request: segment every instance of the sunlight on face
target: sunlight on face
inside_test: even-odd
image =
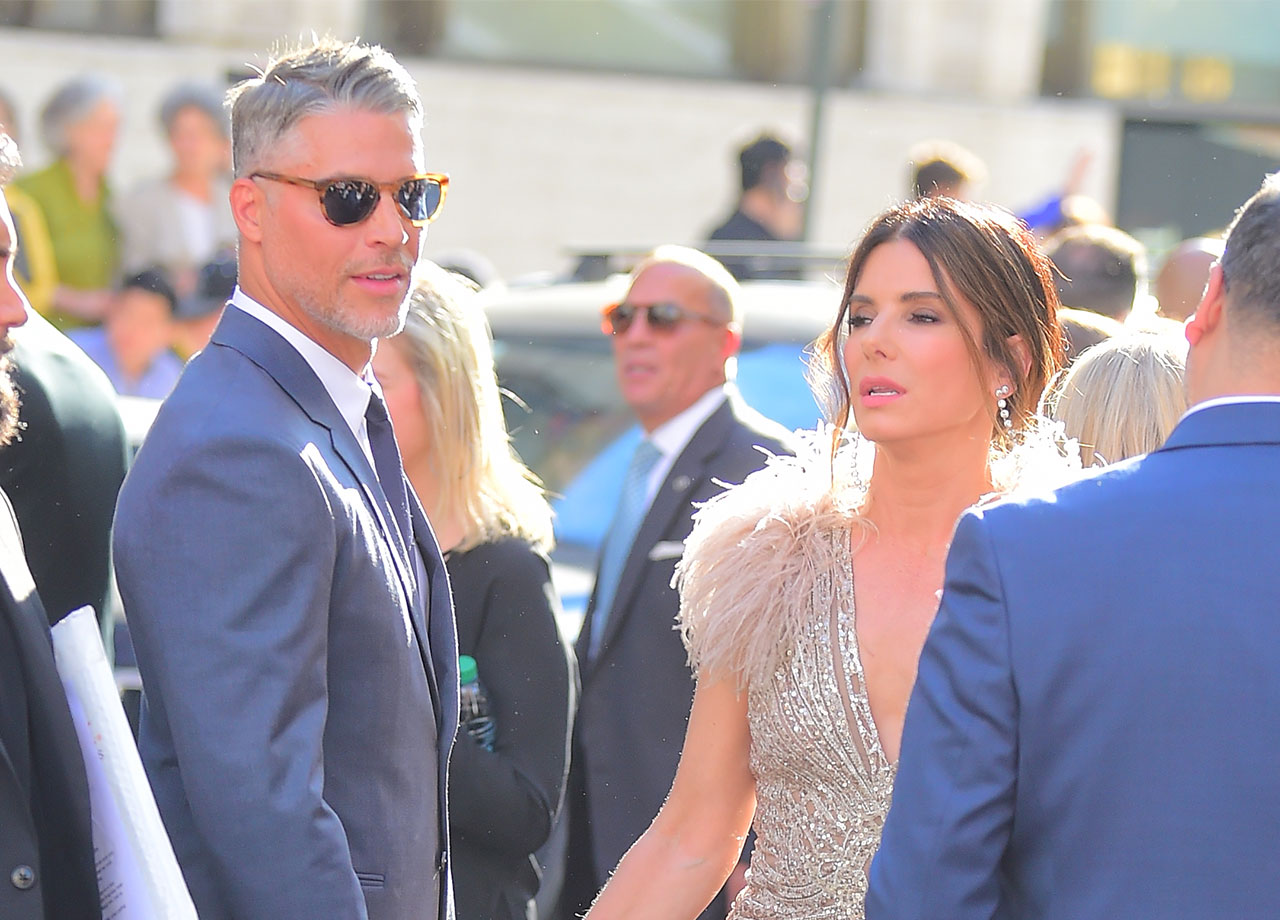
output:
[[[961,324],[981,342],[981,320],[972,305],[958,299],[959,316],[953,315],[942,298],[926,258],[912,242],[894,239],[875,248],[865,261],[851,297],[843,356],[850,383],[853,414],[859,430],[870,440],[883,443],[932,436],[953,430],[989,440],[993,394],[988,391],[992,368],[975,369]]]

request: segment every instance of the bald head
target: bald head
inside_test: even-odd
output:
[[[1160,315],[1181,322],[1194,313],[1203,295],[1212,265],[1222,257],[1223,245],[1221,240],[1206,238],[1194,238],[1183,241],[1168,254],[1155,279],[1155,291],[1159,304]]]

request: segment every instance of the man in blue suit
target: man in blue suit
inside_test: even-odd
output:
[[[1010,501],[962,517],[951,548],[942,603],[924,650],[906,719],[894,801],[871,872],[867,920],[1010,918],[1069,920],[1275,917],[1280,910],[1274,877],[1280,852],[1280,730],[1280,488],[1280,175],[1275,176],[1239,211],[1196,315],[1188,321],[1188,390],[1192,406],[1163,447],[1042,497]]]
[[[194,358],[159,413],[121,492],[114,534],[118,579],[145,689],[139,748],[201,920],[405,920],[453,915],[447,860],[446,765],[459,714],[456,645],[447,578],[433,533],[405,480],[380,392],[368,367],[376,339],[399,331],[425,225],[441,204],[444,178],[423,173],[421,100],[408,73],[382,49],[325,41],[285,56],[231,92],[235,170],[230,205],[239,230],[239,284],[208,348]]]

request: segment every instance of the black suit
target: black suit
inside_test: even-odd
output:
[[[541,883],[535,853],[548,839],[562,800],[569,754],[568,745],[577,692],[576,669],[555,621],[559,606],[546,557],[523,540],[507,536],[446,557],[446,564],[455,602],[459,652],[475,658],[497,728],[495,751],[486,751],[462,728],[452,751],[449,778],[449,802],[453,874],[458,920],[522,920]]]
[[[692,703],[694,680],[675,622],[679,601],[671,582],[680,547],[691,531],[693,507],[721,491],[719,482],[738,483],[766,462],[757,445],[773,453],[786,453],[787,432],[731,395],[701,426],[675,461],[653,499],[626,560],[602,640],[594,659],[589,659],[595,596],[591,601],[576,645],[583,679],[569,787],[570,837],[565,904],[568,911],[584,909],[633,842],[646,830],[667,796],[676,771]]]
[[[15,517],[6,496],[0,493],[0,917],[10,920],[101,920],[93,855],[88,792],[81,752],[54,662],[45,611],[28,570]]]
[[[22,401],[20,416],[25,426],[19,438],[0,450],[0,486],[10,495],[23,535],[28,563],[51,624],[80,606],[91,605],[101,622],[111,593],[110,532],[117,494],[126,471],[127,445],[114,391],[102,371],[70,340],[32,310],[25,326],[13,330],[13,377]]]

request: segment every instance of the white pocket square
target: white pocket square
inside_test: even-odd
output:
[[[659,561],[678,558],[683,554],[685,544],[681,541],[660,541],[653,546],[649,552],[648,557],[649,561]]]

